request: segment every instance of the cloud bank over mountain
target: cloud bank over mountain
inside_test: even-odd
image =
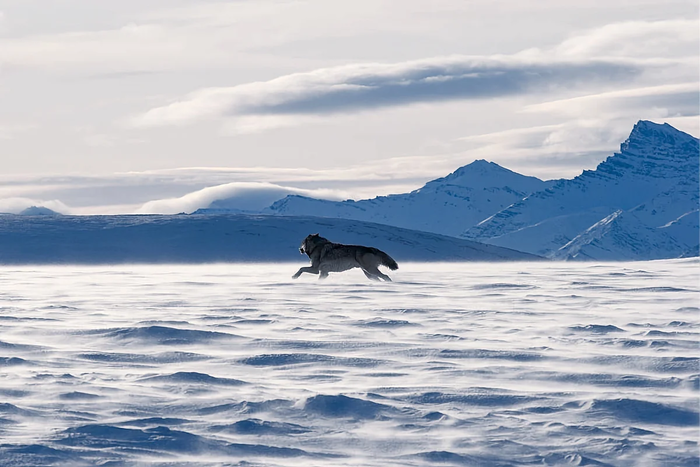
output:
[[[649,79],[646,75],[658,75],[661,70],[673,70],[677,79],[686,79],[686,88],[696,83],[697,64],[693,60],[697,43],[698,22],[691,20],[665,20],[661,21],[630,21],[610,24],[579,33],[550,48],[531,48],[509,55],[435,57],[396,63],[359,63],[285,75],[269,80],[222,87],[198,89],[170,104],[153,108],[131,119],[130,124],[139,127],[151,127],[192,124],[201,120],[226,119],[233,132],[252,132],[313,122],[315,117],[331,114],[351,113],[419,103],[492,98],[531,94],[540,95],[563,89],[581,90],[588,95],[593,87],[605,88],[625,86],[628,92],[627,100],[644,107],[644,78]],[[653,94],[667,107],[686,104],[662,99],[664,88],[658,87]],[[678,89],[668,89],[672,96]]]
[[[315,197],[326,199],[342,199],[341,192],[334,190],[325,190],[321,189],[311,190],[282,186],[269,183],[251,182],[235,182],[202,189],[177,198],[164,199],[147,202],[135,212],[142,214],[163,214],[190,213],[204,207],[208,207],[241,212],[259,212],[275,201],[291,194]]]
[[[612,61],[596,60],[580,61],[546,60],[514,56],[506,57],[455,57],[434,58],[394,64],[368,64],[348,65],[283,76],[269,81],[252,83],[225,88],[212,88],[196,91],[180,101],[150,110],[132,121],[135,126],[154,126],[188,124],[203,119],[241,115],[322,115],[420,103],[462,99],[480,99],[546,91],[553,87],[574,87],[584,83],[629,81],[643,72],[644,64],[631,61]]]
[[[65,5],[29,0],[3,4],[0,25],[0,152],[4,155],[0,186],[0,199],[59,200],[76,214],[134,212],[148,202],[178,198],[207,187],[237,182],[264,182],[301,189],[340,190],[355,198],[408,191],[474,160],[485,159],[540,179],[570,177],[595,166],[622,141],[637,120],[663,121],[698,136],[698,5],[688,0],[665,2],[604,1],[514,2],[439,0],[427,3],[416,0],[376,2],[365,0],[341,4],[312,0],[301,2],[281,0],[199,2],[192,0],[104,0],[99,8],[92,0],[72,0]]]
[[[69,213],[72,209],[59,200],[49,200],[13,197],[15,198],[6,198],[0,199],[0,213],[5,213],[18,214],[25,210],[34,206],[41,206],[60,213]]]

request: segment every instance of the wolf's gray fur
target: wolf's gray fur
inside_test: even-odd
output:
[[[392,270],[398,269],[397,263],[386,253],[376,248],[354,245],[347,245],[331,242],[317,234],[313,234],[306,237],[299,248],[301,254],[307,254],[311,261],[311,266],[300,268],[293,278],[295,279],[305,272],[319,275],[319,279],[325,279],[330,272],[340,272],[359,267],[369,279],[391,281],[391,278],[378,270],[378,265],[383,265]]]

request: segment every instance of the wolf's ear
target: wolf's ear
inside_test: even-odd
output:
[[[319,233],[314,233],[316,234],[312,234],[312,237],[318,237],[319,235]]]

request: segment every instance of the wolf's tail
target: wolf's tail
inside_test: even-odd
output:
[[[381,264],[387,267],[391,270],[396,270],[398,269],[398,265],[394,259],[384,252],[380,250],[377,250],[377,254],[381,260]]]

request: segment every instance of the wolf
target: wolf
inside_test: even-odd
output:
[[[357,267],[361,268],[368,279],[377,280],[391,281],[390,277],[378,270],[378,265],[383,265],[392,270],[398,269],[397,262],[384,252],[376,248],[356,245],[347,245],[331,242],[317,233],[306,236],[299,249],[301,254],[307,254],[311,261],[311,266],[301,268],[291,278],[296,279],[303,273],[320,274],[318,279],[325,279],[330,272],[342,272]]]

